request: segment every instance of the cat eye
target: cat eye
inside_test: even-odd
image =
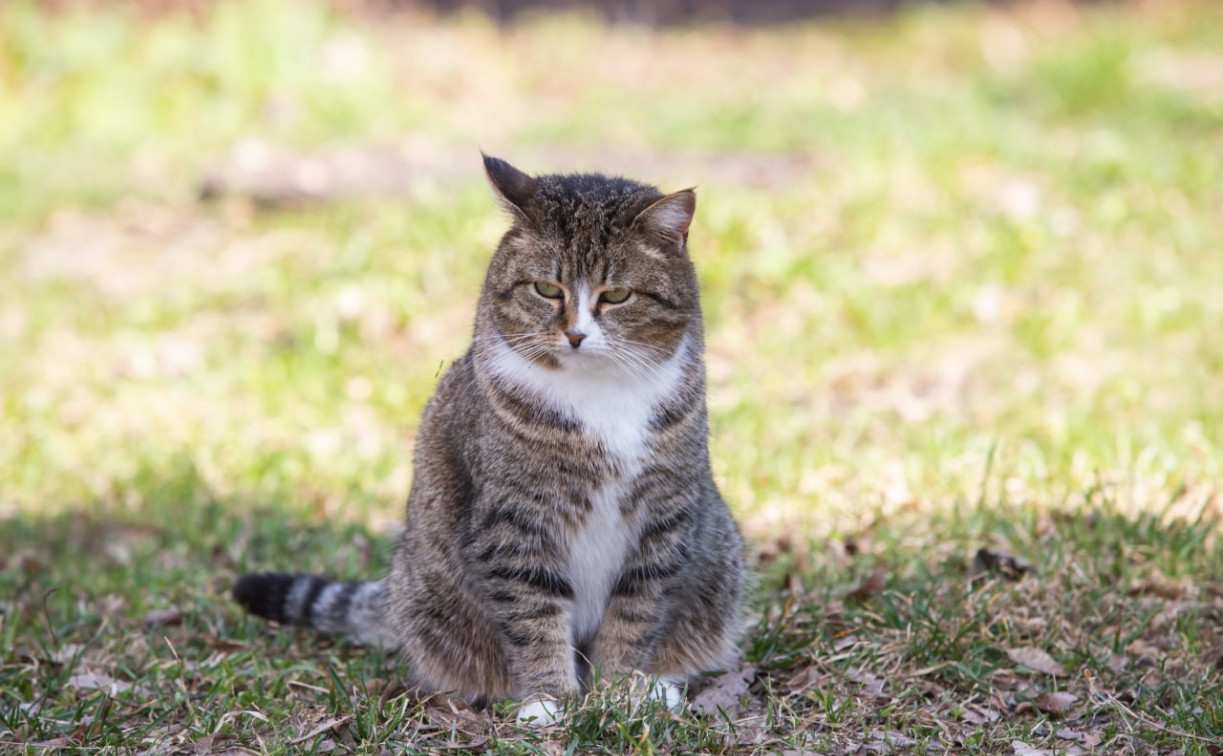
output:
[[[546,298],[553,299],[563,299],[563,291],[559,286],[541,281],[534,282],[534,287],[537,293]]]
[[[605,290],[601,295],[600,299],[604,302],[611,304],[618,304],[626,302],[632,292],[628,289],[618,288]]]

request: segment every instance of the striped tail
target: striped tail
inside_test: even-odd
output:
[[[357,643],[394,650],[398,644],[386,624],[385,584],[383,580],[343,582],[316,575],[280,573],[259,573],[242,576],[232,588],[232,597],[251,614],[280,623],[309,626],[326,633],[343,635]]]

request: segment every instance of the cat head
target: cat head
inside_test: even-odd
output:
[[[656,188],[633,181],[594,174],[529,176],[500,159],[484,156],[485,169],[494,191],[513,219],[490,264],[481,303],[481,322],[485,338],[500,338],[524,359],[554,370],[630,368],[639,362],[658,363],[671,357],[700,316],[697,282],[687,251],[687,238],[695,207],[695,193],[690,189],[664,195]]]

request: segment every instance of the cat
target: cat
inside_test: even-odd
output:
[[[417,439],[405,530],[396,546],[389,575],[383,580],[344,583],[317,576],[276,573],[245,575],[233,587],[233,597],[253,614],[279,622],[303,624],[402,652],[415,685],[476,700],[517,699],[519,721],[549,725],[594,677],[617,679],[639,673],[639,692],[675,708],[682,704],[682,686],[697,673],[724,668],[734,660],[747,578],[742,535],[712,478],[707,442],[703,332],[697,280],[686,246],[696,198],[692,189],[664,195],[651,185],[595,174],[530,176],[498,158],[483,156],[488,181],[513,222],[493,254],[480,297],[471,347],[444,375],[424,412]]]

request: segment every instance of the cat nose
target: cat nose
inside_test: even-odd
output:
[[[565,334],[572,348],[577,349],[586,337],[586,333],[576,330],[565,331]]]

